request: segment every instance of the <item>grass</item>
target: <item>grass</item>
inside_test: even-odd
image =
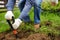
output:
[[[43,11],[40,15],[41,21],[41,27],[38,31],[38,32],[49,33],[53,33],[57,35],[59,35],[60,33],[60,28],[59,30],[60,26],[60,16],[59,12],[57,13],[53,13],[46,11],[44,13]],[[5,12],[4,12],[0,14],[0,33],[6,31],[10,29],[9,25],[7,23],[5,17],[4,19],[4,15],[7,13]],[[21,30],[30,30],[28,29],[33,30],[34,30],[33,23],[29,24],[25,23],[27,24],[22,24],[20,27]],[[15,18],[17,18],[18,17],[20,13],[18,8],[15,8],[13,12],[14,12]],[[33,8],[32,8],[29,15],[32,21],[34,22],[34,19]],[[52,22],[48,27],[45,22],[47,22],[48,21]]]

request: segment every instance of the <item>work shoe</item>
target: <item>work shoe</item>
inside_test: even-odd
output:
[[[41,24],[35,24],[34,27],[35,29],[39,29],[40,25]]]
[[[14,29],[16,29],[21,25],[22,21],[19,19],[15,19],[15,21],[12,25]]]
[[[39,24],[35,24],[34,26],[34,30],[35,32],[39,32],[39,28],[42,26]]]
[[[34,24],[34,28],[37,29],[38,29],[42,26],[39,24]]]

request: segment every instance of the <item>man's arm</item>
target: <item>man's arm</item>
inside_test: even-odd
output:
[[[13,9],[16,2],[16,0],[8,0],[8,1],[6,5],[8,11],[14,10]]]
[[[5,19],[10,20],[12,19],[12,16],[14,16],[12,11],[16,2],[16,0],[8,0],[8,3],[6,5],[7,9],[7,13],[5,15]]]

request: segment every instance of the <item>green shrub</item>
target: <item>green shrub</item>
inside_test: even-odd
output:
[[[50,4],[52,3],[46,2],[42,2],[41,8],[45,10],[55,10],[55,11],[59,9],[60,9],[60,1],[57,5],[53,6]]]

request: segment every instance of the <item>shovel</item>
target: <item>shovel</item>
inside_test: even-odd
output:
[[[8,23],[10,27],[13,32],[13,33],[16,37],[17,39],[17,30],[14,29],[12,25],[15,21],[14,17],[12,15],[12,20],[10,21],[11,20],[7,20]]]

